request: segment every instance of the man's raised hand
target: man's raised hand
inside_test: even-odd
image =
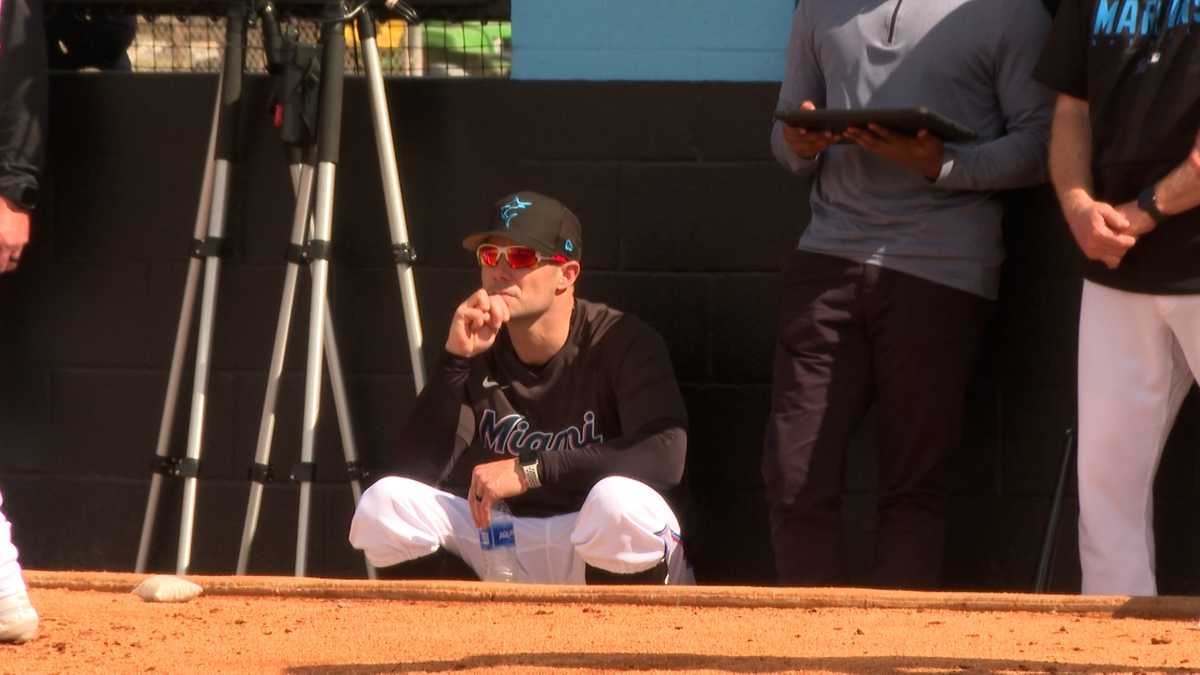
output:
[[[485,289],[479,289],[458,306],[453,316],[445,348],[449,353],[466,358],[472,357],[491,348],[502,325],[510,319],[510,312],[507,304],[501,296],[488,294]]]

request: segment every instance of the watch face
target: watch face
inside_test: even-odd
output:
[[[0,194],[8,203],[11,208],[28,213],[33,211],[36,206],[38,192],[36,188],[31,186],[25,186],[15,189],[6,191]]]
[[[30,186],[26,186],[21,190],[17,200],[17,206],[22,209],[27,211],[31,211],[37,206],[38,192],[37,188]]]
[[[1138,207],[1149,215],[1156,222],[1160,222],[1165,219],[1165,215],[1159,209],[1156,200],[1153,185],[1139,193],[1137,200]]]

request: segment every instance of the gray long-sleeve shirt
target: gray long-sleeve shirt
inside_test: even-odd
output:
[[[794,15],[786,71],[778,106],[781,110],[795,110],[807,99],[818,108],[838,109],[927,107],[976,131],[979,140],[968,144],[946,143],[942,173],[935,182],[852,144],[832,145],[815,160],[799,158],[782,139],[782,123],[775,123],[771,146],[780,163],[801,175],[816,173],[811,195],[812,219],[798,246],[802,249],[886,267],[989,298],[996,297],[1003,252],[1001,229],[1002,208],[994,191],[1043,183],[1053,94],[1030,77],[1050,26],[1050,19],[1039,0],[800,0]]]

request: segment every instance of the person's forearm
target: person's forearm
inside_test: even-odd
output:
[[[1050,169],[1051,179],[1060,203],[1065,209],[1071,201],[1083,197],[1091,198],[1094,190],[1091,166],[1091,132],[1088,103],[1084,100],[1064,95],[1058,95],[1050,145]]]
[[[0,42],[3,46],[4,67],[0,71],[0,138],[0,194],[23,211],[31,211],[37,200],[40,173],[45,163],[45,140],[48,116],[46,59],[41,0],[20,0],[5,3],[0,23]]]
[[[977,27],[987,44],[988,68],[992,76],[990,82],[1003,123],[1003,135],[974,145],[949,144],[936,185],[947,189],[990,192],[1031,186],[1045,181],[1047,148],[1053,113],[1053,93],[1030,78],[1050,27],[1050,21],[1043,9],[1029,0],[1004,4],[1010,9],[1003,13],[1004,26]],[[964,75],[975,71],[970,65],[958,65]]]
[[[937,180],[938,185],[949,189],[977,191],[996,191],[1026,187],[1045,182],[1046,138],[1044,131],[1036,129],[1027,129],[1009,134],[989,142],[977,145],[948,144],[943,164],[951,162],[945,175]]]
[[[811,174],[815,171],[817,164],[816,158],[807,158],[799,156],[789,145],[783,137],[783,123],[777,121],[773,128],[771,138],[771,146],[774,156],[781,165],[794,173],[804,176]]]
[[[825,85],[813,46],[814,28],[806,14],[807,4],[798,4],[793,16],[787,51],[786,65],[776,109],[790,111],[798,109],[808,100],[819,108],[825,107]],[[803,175],[811,174],[815,170],[816,162],[811,158],[800,157],[788,144],[783,137],[784,124],[776,119],[772,127],[770,143],[774,155],[781,165],[793,172]]]
[[[619,402],[620,436],[606,438],[590,446],[544,454],[546,464],[544,483],[586,489],[605,476],[622,475],[639,480],[658,490],[667,490],[678,484],[682,475],[686,456],[687,428],[686,409],[672,370],[669,354],[661,337],[647,329],[637,329],[634,323],[628,335],[629,340],[614,334],[608,337],[616,346],[610,350],[604,368],[613,370],[614,398]]]
[[[947,144],[942,163],[942,173],[937,180],[938,185],[947,189],[991,192],[1026,187],[1043,183],[1046,178],[1047,149],[1052,119],[1052,111],[1048,92],[1031,82],[1024,82],[1021,92],[1006,94],[1007,129],[1002,136],[980,144]]]
[[[666,491],[678,485],[682,477],[686,455],[686,431],[674,421],[665,421],[659,425],[652,425],[651,429],[599,444],[575,449],[544,453],[541,460],[540,472],[543,484],[586,489],[606,476],[619,475],[638,480],[659,491]]]
[[[412,411],[406,419],[398,439],[396,463],[413,476],[432,481],[441,474],[453,457],[455,448],[460,414],[466,398],[466,386],[470,370],[469,360],[444,351],[430,380],[419,395]]]
[[[1198,136],[1195,144],[1187,159],[1169,174],[1155,185],[1155,200],[1160,211],[1169,216],[1185,212],[1200,206],[1200,136]]]

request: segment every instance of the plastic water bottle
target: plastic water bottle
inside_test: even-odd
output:
[[[484,561],[483,580],[493,582],[516,582],[517,567],[516,544],[513,516],[507,506],[502,502],[497,502],[492,508],[490,525],[479,529],[478,533]]]

